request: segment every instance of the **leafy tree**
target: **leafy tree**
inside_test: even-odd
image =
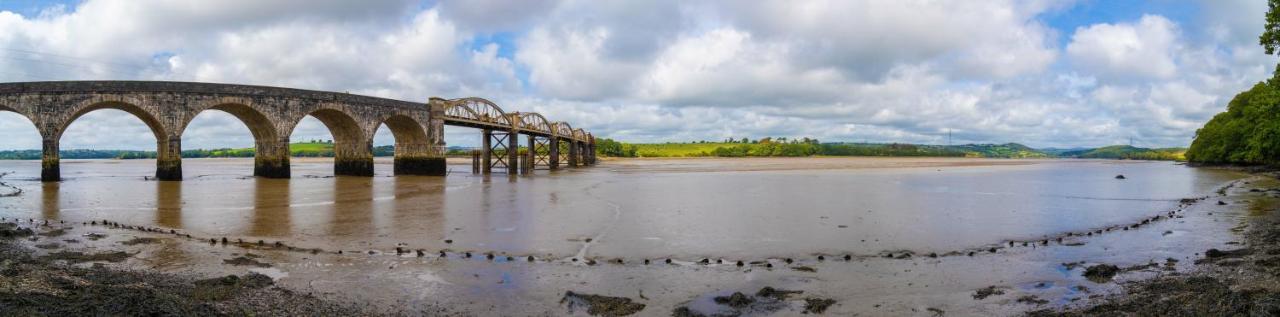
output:
[[[1193,162],[1227,164],[1257,164],[1280,165],[1280,64],[1270,80],[1258,83],[1248,90],[1236,95],[1228,104],[1227,111],[1216,115],[1200,129],[1196,131],[1196,136],[1186,154],[1186,158]],[[1280,0],[1268,0],[1269,9],[1265,17],[1264,31],[1259,38],[1259,43],[1267,54],[1277,54],[1280,47]]]

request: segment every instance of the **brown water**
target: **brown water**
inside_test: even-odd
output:
[[[332,177],[330,160],[294,160],[292,180],[250,178],[252,159],[184,160],[185,182],[148,181],[154,161],[63,160],[63,183],[38,183],[39,162],[1,161],[0,170],[16,172],[2,180],[25,191],[18,197],[0,198],[0,216],[81,222],[98,219],[181,230],[196,236],[285,242],[296,247],[356,251],[361,255],[298,256],[286,253],[270,255],[283,282],[325,293],[411,305],[442,303],[468,311],[501,314],[549,312],[565,313],[556,300],[567,289],[636,298],[638,290],[652,307],[645,314],[665,315],[674,307],[687,304],[714,313],[711,296],[737,290],[750,292],[764,285],[786,286],[841,300],[835,312],[930,314],[932,306],[963,313],[1001,313],[1009,310],[967,298],[978,286],[997,285],[1038,292],[1060,304],[1083,296],[1071,286],[1088,284],[1059,263],[1081,260],[1136,264],[1182,256],[1231,241],[1229,221],[1202,215],[1080,241],[1080,245],[1001,250],[997,256],[926,258],[922,254],[972,250],[1129,223],[1180,208],[1180,198],[1205,196],[1246,175],[1158,162],[885,158],[804,158],[796,159],[714,159],[606,161],[597,167],[537,172],[534,177],[474,176],[467,165],[452,165],[449,177],[390,177],[390,162],[378,160],[376,178]],[[147,266],[200,271],[228,270],[196,264],[240,251],[217,246],[168,244],[145,262]],[[484,260],[431,261],[410,257],[362,255],[369,250],[387,251],[397,246],[434,251],[444,249],[555,259],[551,264],[488,263]],[[677,264],[691,264],[699,259],[754,260],[795,258],[818,269],[816,273],[701,265],[642,266],[638,260],[674,258]],[[565,259],[625,259],[629,264],[588,267]],[[881,259],[882,254],[908,250],[917,256],[908,260]],[[855,262],[813,260],[818,255],[855,255]]]

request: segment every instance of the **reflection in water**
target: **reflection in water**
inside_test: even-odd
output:
[[[391,222],[393,236],[423,235],[427,240],[439,241],[444,239],[445,221],[444,206],[448,200],[442,179],[428,179],[421,177],[396,177],[393,183],[394,198],[391,202],[393,212]]]
[[[162,181],[156,182],[156,203],[155,208],[157,224],[170,228],[179,229],[183,229],[182,200],[182,182]]]
[[[61,206],[60,195],[60,183],[56,182],[42,183],[42,217],[45,219],[60,219],[60,214],[59,216]]]
[[[252,218],[250,226],[250,235],[265,237],[281,237],[290,235],[292,231],[290,196],[290,182],[284,179],[254,178],[254,200],[252,206]]]
[[[333,197],[334,203],[329,206],[329,213],[332,217],[329,223],[330,227],[328,234],[336,236],[344,236],[358,238],[375,235],[376,231],[373,222],[374,213],[373,204],[373,188],[371,178],[363,177],[340,176],[333,179],[332,191],[327,197]]]
[[[404,242],[414,248],[437,250],[446,248],[566,256],[578,254],[590,237],[589,254],[602,257],[735,256],[762,254],[783,257],[815,253],[875,254],[883,250],[945,251],[1123,223],[1176,208],[1180,198],[1203,196],[1239,176],[1237,173],[1174,165],[1168,162],[1032,161],[1022,165],[948,166],[948,162],[983,163],[985,160],[931,159],[942,162],[929,168],[896,168],[905,159],[685,160],[679,161],[638,160],[552,173],[542,170],[531,178],[496,174],[490,177],[456,173],[445,177],[320,177],[333,169],[331,161],[296,161],[294,180],[249,177],[253,160],[194,160],[183,168],[193,175],[210,175],[182,182],[148,182],[139,177],[117,177],[112,175],[155,170],[147,160],[83,161],[68,165],[87,172],[61,183],[40,184],[38,165],[0,162],[0,169],[17,171],[16,184],[32,194],[4,199],[0,216],[58,219],[69,222],[108,219],[128,224],[180,229],[200,236],[287,240],[292,245],[327,249],[389,248]],[[805,167],[822,160],[862,164],[856,169],[753,171],[743,164],[772,164]],[[672,170],[681,164],[716,164],[721,169],[709,172]],[[228,175],[226,171],[244,171],[245,175]]]

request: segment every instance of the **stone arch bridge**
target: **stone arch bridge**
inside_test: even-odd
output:
[[[342,93],[259,86],[204,83],[136,81],[64,81],[47,82],[0,83],[0,111],[17,112],[35,124],[43,143],[42,181],[60,181],[59,158],[59,140],[69,125],[84,114],[101,109],[119,109],[136,116],[150,128],[157,140],[157,159],[156,178],[162,180],[182,180],[181,137],[190,121],[204,111],[223,111],[236,117],[248,127],[255,140],[255,176],[275,178],[289,178],[289,136],[303,117],[311,116],[322,122],[334,136],[335,175],[373,176],[373,135],[385,123],[395,138],[394,171],[395,175],[444,175],[446,171],[444,125],[466,126],[482,130],[485,146],[479,150],[484,173],[503,168],[512,175],[541,166],[556,169],[564,165],[574,166],[595,164],[594,136],[565,122],[553,122],[538,113],[505,111],[492,102],[481,98],[442,99],[433,97],[426,104]],[[527,150],[522,154],[517,150],[519,135],[528,136]]]

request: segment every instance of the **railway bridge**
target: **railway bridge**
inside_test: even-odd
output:
[[[446,174],[444,125],[455,125],[480,129],[484,137],[477,172],[505,171],[513,175],[540,167],[554,169],[596,164],[594,136],[565,122],[554,122],[535,112],[509,112],[482,98],[447,99],[432,97],[425,103],[421,103],[343,93],[260,86],[206,83],[146,81],[59,81],[44,82],[0,83],[0,111],[16,112],[34,123],[42,139],[42,181],[61,180],[59,165],[59,140],[69,125],[84,114],[101,109],[118,109],[136,116],[150,128],[157,141],[156,179],[175,181],[182,179],[181,148],[182,134],[189,123],[202,112],[211,110],[229,113],[245,124],[255,139],[255,177],[290,178],[289,135],[304,117],[311,116],[322,122],[334,137],[335,175],[373,176],[373,137],[379,126],[385,124],[394,135],[394,174],[399,175],[442,175]],[[524,152],[520,151],[520,135],[528,137]]]

